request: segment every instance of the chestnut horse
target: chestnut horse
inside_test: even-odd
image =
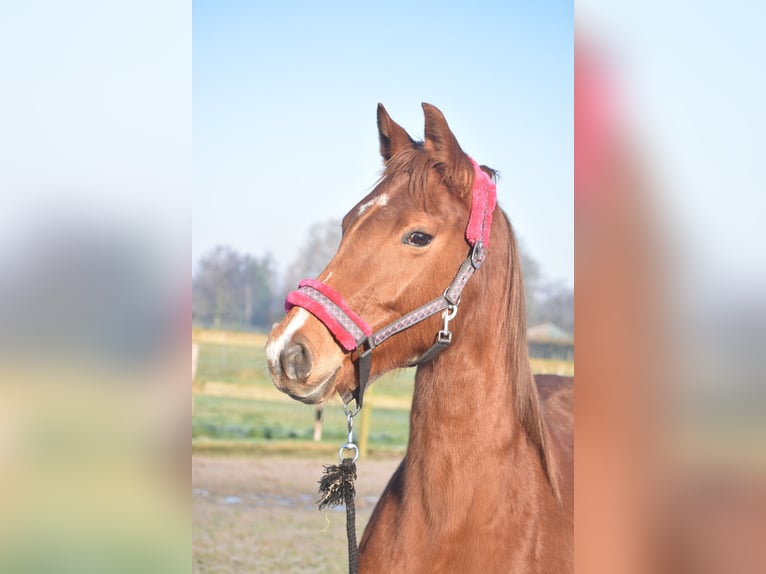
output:
[[[425,103],[425,141],[416,142],[378,105],[380,150],[385,163],[383,176],[372,192],[344,216],[342,240],[336,255],[308,290],[320,289],[365,331],[358,348],[343,343],[344,335],[330,326],[321,308],[294,301],[285,318],[272,330],[266,348],[269,370],[276,388],[305,403],[322,403],[338,393],[346,404],[354,397],[361,403],[366,368],[371,381],[388,371],[418,362],[407,452],[376,506],[359,546],[360,573],[564,573],[573,569],[573,383],[571,378],[531,375],[526,336],[525,299],[518,249],[511,226],[503,211],[486,202],[482,224],[487,226],[480,268],[471,270],[457,299],[446,303],[445,313],[460,310],[449,323],[450,336],[440,354],[430,354],[436,332],[443,340],[448,321],[435,312],[373,345],[371,331],[392,324],[429,301],[441,299],[477,249],[467,238],[479,180],[494,190],[494,171],[476,164],[463,152],[440,110]],[[360,356],[368,356],[368,366],[362,367]]]

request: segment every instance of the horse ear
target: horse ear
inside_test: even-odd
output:
[[[444,116],[439,109],[429,103],[422,103],[425,119],[425,136],[424,147],[443,167],[443,172],[448,183],[453,183],[460,189],[470,178],[473,171],[468,156],[464,153],[450,129]]]
[[[380,147],[380,152],[385,162],[388,161],[391,157],[404,148],[411,146],[415,143],[406,131],[402,127],[392,120],[382,104],[379,103],[377,110],[377,121],[379,133]]]

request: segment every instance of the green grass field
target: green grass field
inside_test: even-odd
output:
[[[265,335],[196,331],[195,339],[199,344],[198,367],[193,389],[192,445],[195,452],[201,453],[306,454],[335,450],[346,438],[345,417],[338,401],[325,406],[322,441],[317,445],[313,440],[315,408],[293,400],[275,389],[268,375],[263,347],[265,343]],[[407,440],[414,371],[409,370],[390,374],[377,381],[369,396],[371,415],[369,442],[370,454],[403,452]]]
[[[292,400],[274,388],[268,374],[264,352],[266,336],[262,334],[195,330],[192,339],[199,344],[198,366],[193,388],[192,446],[195,453],[246,454],[290,453],[304,455],[335,450],[346,439],[346,423],[338,400],[325,407],[322,442],[313,443],[315,408]],[[371,455],[401,453],[406,446],[409,427],[409,410],[413,390],[414,368],[387,374],[373,385],[365,401],[369,404],[369,450]],[[537,363],[535,370],[571,374],[573,367],[570,363],[551,365]]]

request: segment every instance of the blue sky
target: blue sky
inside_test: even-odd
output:
[[[378,101],[413,137],[423,137],[421,101],[431,102],[443,111],[465,152],[502,173],[497,195],[529,252],[540,262],[547,277],[573,285],[573,19],[571,2],[390,2],[386,4],[345,2],[194,2],[193,6],[193,163],[194,169],[192,261],[219,243],[258,255],[271,252],[282,270],[289,264],[312,223],[340,217],[371,189],[381,170],[375,119]]]

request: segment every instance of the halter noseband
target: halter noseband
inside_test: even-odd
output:
[[[474,169],[474,181],[472,189],[471,211],[466,231],[466,239],[471,248],[467,257],[460,266],[453,280],[442,295],[374,332],[370,326],[350,308],[340,294],[324,283],[311,279],[301,281],[297,290],[288,294],[285,303],[286,312],[295,306],[304,308],[321,321],[344,350],[358,353],[357,361],[359,385],[355,397],[358,409],[362,407],[364,392],[369,382],[372,351],[386,339],[442,311],[444,323],[433,344],[426,352],[407,366],[420,365],[433,359],[451,343],[452,334],[448,327],[449,322],[455,317],[463,289],[472,275],[484,262],[489,244],[492,216],[496,203],[496,188],[491,178],[469,157]]]

